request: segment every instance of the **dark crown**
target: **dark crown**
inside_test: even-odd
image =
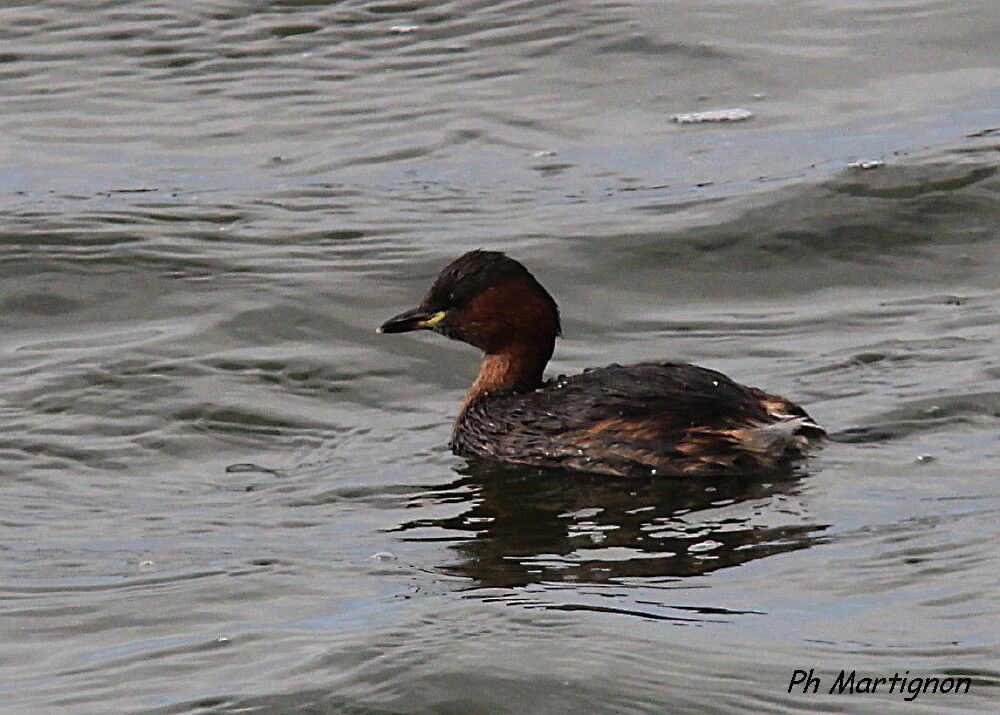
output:
[[[463,255],[445,267],[441,272],[424,300],[425,307],[444,310],[462,306],[487,289],[513,279],[522,279],[555,305],[554,301],[545,290],[522,264],[500,252],[495,251],[473,250]]]

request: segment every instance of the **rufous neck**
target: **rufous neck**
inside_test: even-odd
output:
[[[477,377],[467,392],[463,406],[485,393],[501,390],[511,390],[526,392],[541,387],[544,369],[553,352],[554,339],[547,344],[539,345],[512,345],[503,350],[484,354]]]

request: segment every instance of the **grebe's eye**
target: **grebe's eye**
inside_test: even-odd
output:
[[[448,294],[448,299],[449,303],[454,302],[456,296],[454,291],[453,291]]]

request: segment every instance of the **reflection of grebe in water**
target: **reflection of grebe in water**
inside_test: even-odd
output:
[[[403,540],[442,539],[449,533],[457,537],[453,546],[460,560],[444,570],[473,580],[476,586],[507,588],[547,582],[605,583],[631,578],[650,579],[696,576],[776,554],[807,548],[816,543],[826,526],[813,522],[797,496],[801,481],[797,476],[768,483],[742,477],[694,478],[682,481],[656,479],[610,480],[599,475],[580,474],[572,480],[559,470],[515,468],[475,461],[459,471],[462,475],[451,483],[432,486],[412,499],[411,505],[418,508],[424,504],[454,505],[462,511],[452,517],[411,520],[394,529]]]
[[[455,422],[451,448],[462,456],[483,456],[511,463],[564,468],[620,476],[669,475],[753,475],[785,470],[826,434],[801,407],[784,398],[738,384],[719,372],[683,363],[648,363],[592,369],[571,377],[544,382],[542,376],[560,330],[558,308],[550,295],[521,264],[498,252],[472,251],[457,259],[443,270],[419,307],[384,322],[378,332],[395,333],[427,328],[482,349],[485,355],[478,375]]]

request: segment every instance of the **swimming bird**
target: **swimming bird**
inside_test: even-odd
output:
[[[484,353],[479,372],[465,396],[454,423],[450,446],[458,456],[483,457],[507,463],[561,468],[619,476],[681,476],[766,475],[788,470],[820,443],[825,433],[800,406],[785,398],[736,383],[721,372],[681,362],[650,362],[585,369],[581,374],[547,380],[542,376],[561,331],[559,309],[554,299],[521,263],[497,251],[473,250],[445,266],[418,307],[395,316],[376,329],[380,333],[398,333],[427,329],[478,348]]]

